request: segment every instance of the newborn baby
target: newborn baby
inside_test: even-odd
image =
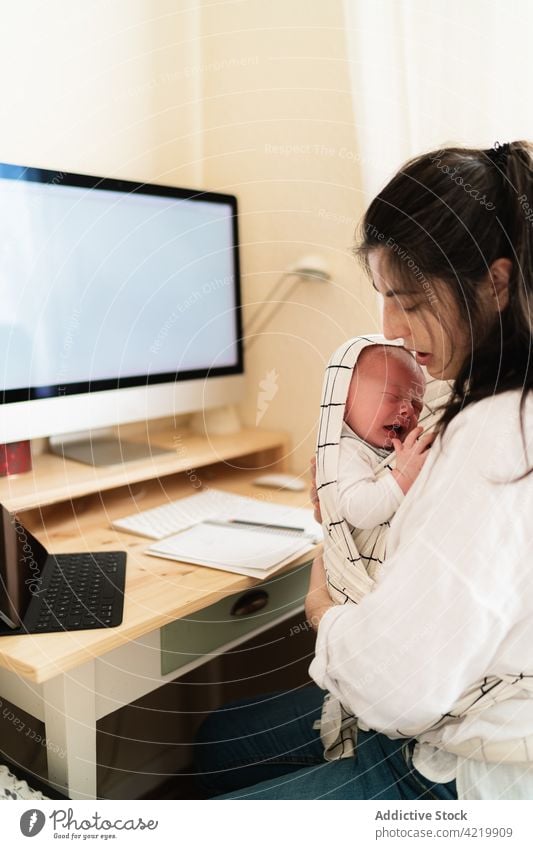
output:
[[[337,443],[329,435],[322,445],[320,435],[317,456],[317,480],[325,531],[325,564],[330,595],[338,603],[357,601],[371,587],[384,558],[385,535],[390,520],[417,477],[427,457],[427,451],[434,437],[431,433],[421,436],[423,428],[417,426],[422,409],[425,386],[424,374],[411,354],[399,344],[376,344],[363,337],[351,343],[356,347],[355,362],[351,369],[348,388],[344,390],[343,417]],[[321,476],[321,448],[327,449],[338,445],[335,475],[323,475],[325,464],[323,459]],[[340,407],[340,399],[322,405],[321,432],[332,430],[330,407]],[[343,356],[342,364],[328,366],[328,370],[338,368],[337,377],[346,373],[348,358]],[[346,553],[346,529],[347,524],[355,549]],[[387,461],[394,450],[396,458],[395,469]],[[325,398],[334,390],[327,388],[332,378],[326,377]],[[322,504],[324,488],[328,488],[328,503]],[[337,554],[332,556],[331,549],[337,548]],[[332,511],[332,497],[335,503]]]
[[[427,455],[425,442],[417,439],[423,431],[417,425],[419,416],[422,411],[425,382],[422,371],[411,354],[405,348],[376,345],[365,348],[361,353],[351,378],[341,435],[338,476],[338,495],[341,515],[352,525],[362,529],[369,529],[386,522],[391,518],[421,469]],[[396,467],[379,479],[375,478],[374,469],[393,448],[396,452]]]

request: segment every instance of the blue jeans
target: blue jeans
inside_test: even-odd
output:
[[[414,769],[410,760],[414,741],[393,740],[377,732],[359,732],[356,757],[333,762],[325,762],[319,731],[312,730],[314,721],[320,717],[324,692],[314,685],[299,690],[266,695],[252,700],[225,705],[207,718],[198,735],[195,752],[198,783],[207,795],[227,799],[372,799],[395,800],[434,799],[449,800],[457,798],[455,782],[435,785]]]

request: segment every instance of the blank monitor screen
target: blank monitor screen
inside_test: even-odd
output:
[[[5,165],[0,165],[0,380],[3,403],[192,378],[242,373],[236,199],[231,195],[198,192]]]

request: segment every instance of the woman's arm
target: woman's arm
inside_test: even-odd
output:
[[[322,555],[314,559],[312,568],[309,587],[305,602],[305,611],[307,619],[314,629],[318,631],[318,626],[325,612],[335,605],[330,596],[326,584],[326,576],[324,568]]]
[[[318,497],[316,481],[316,457],[313,456],[310,460],[311,484],[310,495],[310,499],[313,506],[313,511],[314,519],[320,524],[322,524],[322,518],[320,506],[320,502]]]

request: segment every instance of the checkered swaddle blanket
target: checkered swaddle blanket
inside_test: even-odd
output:
[[[387,340],[378,334],[352,338],[335,351],[326,369],[323,387],[317,444],[317,465],[316,480],[324,530],[324,562],[331,596],[337,603],[358,602],[374,586],[374,579],[385,557],[385,546],[388,522],[370,530],[354,529],[339,513],[337,487],[340,442],[346,401],[352,373],[361,352],[370,345],[381,344],[402,347],[400,342]],[[426,429],[433,427],[438,419],[438,407],[445,402],[450,390],[448,382],[429,379],[424,400],[424,407],[418,422]],[[394,466],[395,458],[394,452],[389,452],[376,466],[376,478],[389,473]]]

